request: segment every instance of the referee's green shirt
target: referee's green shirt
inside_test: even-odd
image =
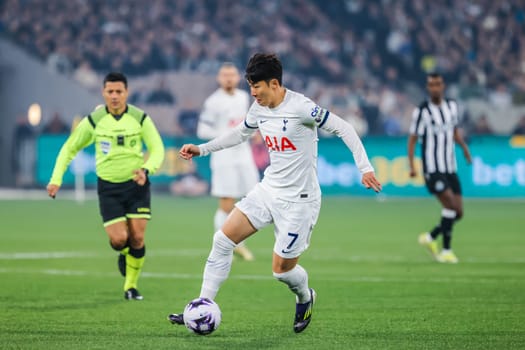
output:
[[[63,176],[69,164],[78,152],[91,144],[95,142],[96,158],[96,170],[97,176],[104,180],[115,183],[125,182],[133,178],[133,171],[142,168],[146,168],[151,175],[161,166],[164,158],[164,146],[161,138],[151,118],[143,111],[132,105],[127,105],[125,112],[118,119],[108,112],[106,107],[97,108],[89,115],[83,118],[62,147],[57,158],[50,183],[61,186]],[[143,142],[146,146],[149,153],[148,161],[144,161],[143,150]]]

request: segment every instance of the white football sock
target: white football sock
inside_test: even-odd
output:
[[[214,218],[214,227],[216,232],[222,229],[222,227],[227,218],[229,214],[223,210],[219,208],[216,212]],[[245,246],[244,241],[242,241],[236,246],[241,246],[239,247]]]
[[[300,266],[301,265],[296,265],[292,270],[282,273],[273,273],[273,276],[280,281],[286,284],[292,292],[296,294],[298,299],[297,299],[299,303],[305,303],[310,301],[311,297],[308,285],[308,275],[305,269]]]
[[[214,299],[221,285],[228,277],[231,267],[233,256],[233,249],[235,248],[236,244],[232,241],[219,229],[214,235],[212,248],[207,260],[204,271],[200,295],[201,298],[208,298],[212,300]]]
[[[219,208],[216,212],[214,218],[214,226],[215,232],[216,232],[222,229],[222,227],[227,218],[229,214],[223,210]]]

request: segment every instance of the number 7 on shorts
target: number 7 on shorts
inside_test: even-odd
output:
[[[290,232],[289,231],[288,236],[292,237],[292,239],[291,241],[286,248],[282,250],[282,253],[289,253],[293,245],[296,241],[299,235],[298,233],[294,233]]]

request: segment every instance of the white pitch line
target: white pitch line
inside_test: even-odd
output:
[[[96,254],[89,252],[18,252],[14,253],[0,253],[0,260],[37,260],[54,259],[75,258],[79,258],[94,257]]]
[[[430,257],[412,258],[408,258],[404,256],[374,255],[367,256],[353,255],[345,256],[341,254],[327,254],[321,255],[317,252],[309,256],[310,259],[318,261],[335,261],[358,262],[371,262],[376,263],[380,262],[399,263],[418,263],[431,261]],[[497,259],[471,257],[461,258],[460,256],[460,263],[489,264],[521,264],[525,263],[525,258]]]
[[[336,276],[330,277],[326,276],[311,276],[311,281],[326,281],[360,283],[436,283],[443,284],[441,283],[482,284],[502,284],[502,279],[479,278],[475,276],[471,278],[446,278],[448,277],[414,278],[405,279],[399,278],[392,278],[377,276]],[[113,278],[117,277],[117,273],[105,273],[77,270],[41,269],[0,268],[0,274],[35,274],[61,276],[103,277],[108,278]],[[149,272],[142,272],[142,278],[168,279],[202,280],[202,274],[161,273]],[[274,277],[270,275],[238,275],[232,274],[228,279],[237,280],[264,281],[274,280]],[[524,284],[523,279],[509,278],[505,278],[504,284],[514,283],[517,284]]]
[[[109,251],[104,253],[72,251],[66,252],[24,252],[0,253],[0,260],[38,260],[57,259],[80,258],[106,258],[112,256],[117,253],[110,253]],[[157,256],[161,257],[168,256],[180,257],[193,256],[207,256],[210,250],[200,249],[181,249],[171,251],[163,250],[151,252],[148,252],[148,256]]]
[[[425,257],[415,258],[408,258],[404,256],[380,255],[345,255],[334,252],[333,253],[325,252],[322,256],[320,251],[307,255],[310,260],[317,261],[348,262],[353,263],[410,263],[414,264],[431,262],[430,258]],[[108,251],[103,253],[74,251],[67,251],[65,252],[24,252],[0,253],[0,260],[41,260],[64,259],[103,258],[105,259],[113,256],[115,253]],[[201,257],[205,258],[210,251],[206,249],[184,249],[168,250],[167,249],[148,251],[148,257]],[[525,258],[516,257],[516,258],[497,259],[473,257],[462,258],[460,263],[477,264],[525,264]],[[255,252],[260,255],[264,255],[268,252],[261,249]]]

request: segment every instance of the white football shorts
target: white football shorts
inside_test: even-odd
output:
[[[247,216],[254,227],[258,230],[274,222],[275,232],[274,230],[275,237],[274,252],[282,258],[291,259],[299,256],[308,248],[313,228],[317,221],[320,209],[321,200],[319,199],[307,202],[291,202],[274,198],[258,184],[247,196],[240,201],[236,203],[236,207]]]
[[[211,195],[215,197],[240,198],[246,195],[259,181],[259,174],[254,164],[247,163],[249,164],[233,164],[212,168],[211,185]]]

